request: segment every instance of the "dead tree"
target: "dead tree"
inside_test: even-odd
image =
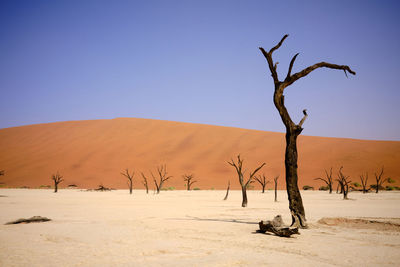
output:
[[[57,173],[52,175],[52,179],[54,182],[54,193],[57,193],[58,189],[58,184],[62,182],[63,181],[65,180],[61,179],[64,177],[62,176],[57,172]]]
[[[275,86],[273,100],[275,105],[286,128],[286,141],[285,162],[286,184],[289,202],[289,207],[292,217],[292,225],[306,227],[306,221],[304,208],[300,192],[298,186],[297,161],[298,163],[297,148],[297,138],[303,130],[302,126],[307,116],[305,108],[303,111],[304,116],[298,124],[295,124],[292,120],[284,104],[284,89],[292,84],[301,78],[306,76],[313,71],[323,67],[333,69],[343,70],[347,76],[346,71],[354,75],[356,74],[347,65],[338,65],[325,62],[320,62],[306,68],[296,73],[292,74],[292,69],[298,53],[293,57],[289,65],[288,72],[283,81],[278,80],[277,66],[278,62],[274,63],[272,56],[273,52],[279,48],[288,36],[286,34],[277,45],[272,48],[267,52],[261,46],[259,48],[267,61]]]
[[[193,174],[187,175],[189,174],[185,174],[182,176],[184,180],[186,183],[186,187],[188,191],[190,191],[191,185],[198,181],[195,181],[193,180],[194,176]]]
[[[5,175],[5,171],[4,170],[0,170],[0,176],[4,176]]]
[[[275,177],[274,180],[274,185],[275,197],[274,201],[277,202],[277,190],[279,175]]]
[[[242,190],[242,207],[246,207],[247,205],[247,193],[246,191],[249,185],[252,182],[254,175],[266,164],[264,163],[249,174],[249,177],[247,181],[244,181],[244,172],[242,169],[243,161],[244,160],[240,158],[240,154],[236,157],[238,158],[237,163],[235,163],[232,158],[231,160],[232,161],[227,163],[234,167],[235,167],[236,170],[238,175],[239,180]]]
[[[388,178],[383,178],[384,169],[383,165],[381,171],[379,174],[375,173],[376,185],[376,193],[380,192],[379,191],[379,188],[382,187],[383,183],[388,181],[390,179]]]
[[[133,186],[133,178],[135,173],[136,172],[132,171],[132,174],[130,174],[128,169],[129,168],[125,169],[125,172],[121,172],[121,174],[127,178],[129,180],[127,181],[129,189],[129,193],[132,194]]]
[[[270,182],[266,180],[266,178],[265,174],[261,174],[263,175],[255,176],[254,178],[262,187],[262,193],[265,193],[265,189],[266,185]]]
[[[141,175],[143,179],[143,181],[142,182],[145,187],[146,191],[146,193],[147,195],[149,190],[148,187],[148,183],[147,178],[141,171]]]
[[[227,200],[229,194],[230,186],[230,181],[228,181],[228,185],[227,189],[226,194],[223,200]]]
[[[158,182],[156,178],[150,170],[150,172],[153,178],[154,184],[155,182],[156,189],[156,193],[159,194],[162,187],[163,183],[173,177],[171,176],[167,176],[167,174],[166,163],[165,165],[161,165],[157,167],[157,171],[159,176],[159,178]]]
[[[327,178],[320,178],[320,177],[313,179],[316,180],[320,180],[324,182],[325,182],[329,189],[329,192],[331,195],[333,186],[332,171],[332,166],[330,169],[329,175],[326,169],[325,171],[326,177]]]
[[[344,166],[340,167],[338,174],[338,178],[335,180],[337,180],[340,187],[341,191],[343,194],[343,199],[347,200],[348,199],[347,194],[348,196],[349,186],[350,182],[351,184],[351,180],[349,180],[349,176],[345,176],[342,172],[343,167]]]
[[[367,187],[368,175],[368,171],[365,176],[362,174],[361,173],[360,177],[362,188],[363,193],[367,193],[368,192]]]

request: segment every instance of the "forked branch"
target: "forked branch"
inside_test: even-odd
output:
[[[287,77],[286,78],[284,82],[285,86],[285,87],[290,85],[299,79],[306,76],[310,73],[316,69],[324,67],[332,69],[335,69],[344,70],[345,73],[347,77],[347,75],[346,71],[347,71],[353,75],[357,75],[356,74],[353,70],[351,70],[349,66],[345,65],[341,65],[333,64],[325,62],[320,62],[306,68],[301,71]]]
[[[344,70],[346,77],[348,72],[353,75],[357,75],[349,66],[345,65],[339,65],[326,62],[320,62],[306,68],[301,71],[291,75],[292,69],[295,61],[298,55],[298,52],[292,59],[289,65],[288,73],[285,79],[282,83],[283,88],[287,87],[299,79],[306,76],[314,70],[318,68],[327,67],[325,68]],[[280,83],[276,70],[276,64],[274,64],[272,57],[272,53],[280,47],[284,41],[288,37],[287,33],[277,45],[272,48],[267,52],[264,48],[260,47],[259,48],[264,56],[267,60],[271,73],[275,83]]]

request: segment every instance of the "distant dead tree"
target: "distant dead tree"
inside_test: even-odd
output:
[[[148,187],[148,183],[147,178],[141,171],[141,175],[143,179],[142,182],[145,187],[146,191],[146,193],[147,195],[149,190]]]
[[[362,187],[362,191],[363,193],[367,193],[368,192],[367,187],[368,176],[368,172],[367,171],[364,177],[364,174],[361,174],[360,177]]]
[[[254,175],[266,164],[264,163],[253,171],[254,172],[250,172],[249,177],[247,181],[244,181],[244,172],[242,169],[243,163],[243,159],[240,158],[240,154],[237,157],[237,163],[235,163],[231,158],[231,162],[227,162],[236,169],[241,187],[242,189],[242,207],[246,207],[247,205],[247,193],[246,191],[249,185],[252,182]]]
[[[274,180],[274,185],[275,197],[274,201],[277,202],[277,190],[279,175],[275,177]]]
[[[186,183],[186,187],[189,192],[191,187],[195,182],[198,182],[194,180],[193,181],[194,176],[193,174],[185,174],[182,176],[184,180]]]
[[[226,194],[223,200],[227,200],[230,188],[230,181],[228,181],[228,184]]]
[[[153,178],[154,184],[155,182],[156,189],[156,193],[159,194],[159,193],[162,188],[163,183],[173,177],[171,176],[167,176],[167,174],[166,163],[165,165],[161,165],[157,167],[157,170],[159,178],[158,181],[151,171],[150,172]]]
[[[64,177],[62,176],[57,172],[57,173],[52,175],[52,179],[54,182],[54,186],[55,188],[54,193],[57,193],[58,189],[58,184],[62,182],[63,181],[65,180],[61,179]]]
[[[5,171],[4,170],[0,170],[0,176],[4,176],[5,175]]]
[[[324,182],[325,182],[329,189],[329,192],[331,195],[333,186],[332,171],[332,166],[330,169],[329,175],[326,169],[325,170],[326,178],[320,178],[320,177],[313,179],[316,180],[320,180]]]
[[[348,199],[347,194],[348,196],[349,186],[350,182],[351,184],[351,180],[349,180],[349,176],[345,176],[342,172],[343,166],[341,166],[339,170],[338,177],[336,180],[338,181],[341,191],[343,194],[343,199],[347,200]]]
[[[289,207],[292,217],[292,226],[301,227],[307,227],[304,208],[298,184],[298,175],[297,171],[298,163],[297,142],[297,138],[301,133],[303,129],[302,126],[308,115],[305,108],[303,111],[304,117],[300,120],[299,124],[295,124],[291,118],[284,102],[284,89],[300,79],[306,76],[313,71],[321,67],[333,69],[343,70],[347,76],[346,71],[354,75],[357,74],[349,68],[351,67],[344,65],[338,65],[325,62],[320,62],[306,68],[296,73],[292,74],[292,69],[298,54],[294,55],[290,62],[287,74],[283,81],[279,81],[277,69],[278,62],[274,63],[272,55],[275,50],[279,49],[282,44],[289,35],[285,35],[278,44],[273,47],[267,52],[262,47],[258,47],[266,59],[273,79],[275,89],[273,99],[274,104],[278,111],[282,121],[286,129],[286,144],[285,161],[286,187],[288,195]]]
[[[266,178],[265,174],[263,174],[261,175],[255,176],[254,178],[262,187],[262,193],[266,192],[265,191],[265,189],[266,185],[271,181],[267,181]]]
[[[384,167],[383,165],[379,174],[375,173],[376,185],[376,193],[380,192],[379,191],[379,188],[382,187],[383,183],[387,182],[390,178],[389,177],[387,178],[383,178],[384,168]]]
[[[136,172],[132,171],[132,174],[130,174],[128,169],[129,168],[125,169],[125,172],[121,172],[121,174],[127,178],[129,180],[127,181],[129,189],[129,193],[132,194],[133,186],[133,178],[135,173]]]

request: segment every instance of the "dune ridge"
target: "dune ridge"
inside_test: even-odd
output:
[[[284,175],[284,160],[285,138],[283,133],[168,121],[131,118],[116,118],[118,119],[58,122],[0,129],[0,169],[6,170],[6,175],[0,177],[0,181],[7,187],[38,187],[52,184],[50,175],[58,171],[64,176],[65,181],[60,185],[61,189],[72,183],[82,188],[94,188],[100,184],[114,188],[127,188],[126,179],[119,173],[126,168],[135,171],[134,188],[144,188],[141,181],[140,171],[151,178],[150,170],[156,175],[156,167],[161,164],[167,164],[168,174],[173,176],[164,186],[184,190],[184,182],[181,176],[185,173],[194,173],[197,181],[193,186],[203,189],[224,189],[230,179],[233,190],[240,188],[233,168],[226,163],[240,153],[244,159],[245,168],[250,171],[263,162],[267,164],[262,170],[271,181],[266,188],[272,188],[272,178],[280,174],[279,189],[285,188]],[[299,160],[299,186],[308,185],[318,188],[324,183],[313,179],[317,177],[324,177],[324,169],[334,168],[334,179],[339,167],[344,166],[343,172],[354,182],[358,181],[361,173],[369,172],[369,185],[374,179],[374,172],[378,172],[385,165],[385,176],[389,176],[399,184],[400,168],[400,141],[373,141],[352,139],[303,136],[299,136],[298,142]],[[260,188],[259,184],[253,183],[256,189]],[[150,188],[154,187],[150,180]]]

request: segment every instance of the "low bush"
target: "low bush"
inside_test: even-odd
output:
[[[161,188],[162,191],[171,191],[175,190],[175,187],[170,187],[166,188]]]
[[[371,186],[370,184],[370,188],[374,190],[376,190],[376,186],[377,188],[376,184],[372,184]],[[385,188],[384,187],[380,185],[379,188],[379,190],[384,190]]]
[[[328,191],[329,189],[329,187],[327,186],[323,186],[319,187],[319,190],[322,191]]]
[[[314,190],[314,187],[308,185],[304,185],[306,186],[303,186],[303,190]]]

